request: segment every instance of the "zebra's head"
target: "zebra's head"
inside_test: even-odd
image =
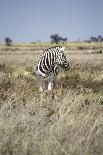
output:
[[[64,70],[68,70],[69,68],[69,64],[66,58],[66,56],[64,52],[65,48],[66,47],[60,47],[59,51],[57,56],[56,63],[61,66]]]

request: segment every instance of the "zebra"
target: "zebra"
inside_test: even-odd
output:
[[[54,47],[52,47],[45,50],[44,51],[43,53],[37,62],[34,68],[34,71],[35,75],[39,82],[40,86],[40,91],[42,91],[46,89],[51,90],[53,89],[54,85],[54,81],[58,73],[58,69],[60,65],[64,70],[68,70],[69,68],[69,64],[66,58],[66,55],[64,53],[65,47],[57,46]]]

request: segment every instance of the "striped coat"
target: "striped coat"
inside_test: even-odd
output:
[[[53,87],[53,82],[58,72],[58,66],[60,66],[64,68],[64,69],[68,69],[69,67],[69,63],[67,61],[66,57],[64,53],[65,47],[57,46],[53,47],[52,47],[45,50],[40,58],[37,63],[35,67],[35,74],[38,80],[39,80],[40,86],[40,90],[46,89],[51,90]],[[49,83],[47,85],[47,87],[45,83]],[[45,88],[46,87],[48,88]]]

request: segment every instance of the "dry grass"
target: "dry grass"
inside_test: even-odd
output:
[[[33,53],[33,50],[42,50],[53,46],[57,46],[57,44],[56,43],[46,42],[33,42],[29,43],[13,43],[12,46],[6,46],[2,43],[0,43],[0,50],[2,50],[2,52],[6,52],[5,53],[11,50],[11,52],[20,52],[20,50],[25,50],[25,51],[29,50],[29,52],[32,51]],[[63,42],[58,43],[58,45],[63,46],[67,47],[66,48],[66,49],[73,50],[96,50],[97,54],[98,53],[103,53],[103,42],[85,42],[81,41],[83,42],[71,42],[61,43]],[[101,52],[100,51],[101,49]]]
[[[85,57],[74,55],[68,56],[71,66],[70,71],[68,72],[61,71],[57,79],[58,83],[55,89],[51,92],[46,91],[39,94],[37,82],[33,74],[33,62],[34,64],[39,55],[37,54],[35,58],[30,55],[27,60],[27,55],[20,56],[14,57],[11,55],[7,60],[7,54],[1,57],[2,62],[0,66],[0,140],[0,155],[102,155],[103,153],[103,65],[102,58],[98,56],[95,58],[92,54],[91,61],[87,63],[90,58],[90,55],[84,60],[81,59]]]

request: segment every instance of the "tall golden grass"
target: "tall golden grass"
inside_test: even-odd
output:
[[[102,155],[103,153],[103,68],[102,55],[100,56],[96,55],[96,57],[92,55],[90,60],[90,54],[85,57],[81,55],[68,56],[68,60],[70,60],[70,70],[66,72],[61,70],[57,78],[57,84],[55,89],[49,92],[45,90],[42,94],[38,90],[38,84],[35,77],[33,73],[33,65],[36,61],[39,55],[18,55],[3,55],[0,59],[1,62],[0,67],[0,140],[0,155]]]

